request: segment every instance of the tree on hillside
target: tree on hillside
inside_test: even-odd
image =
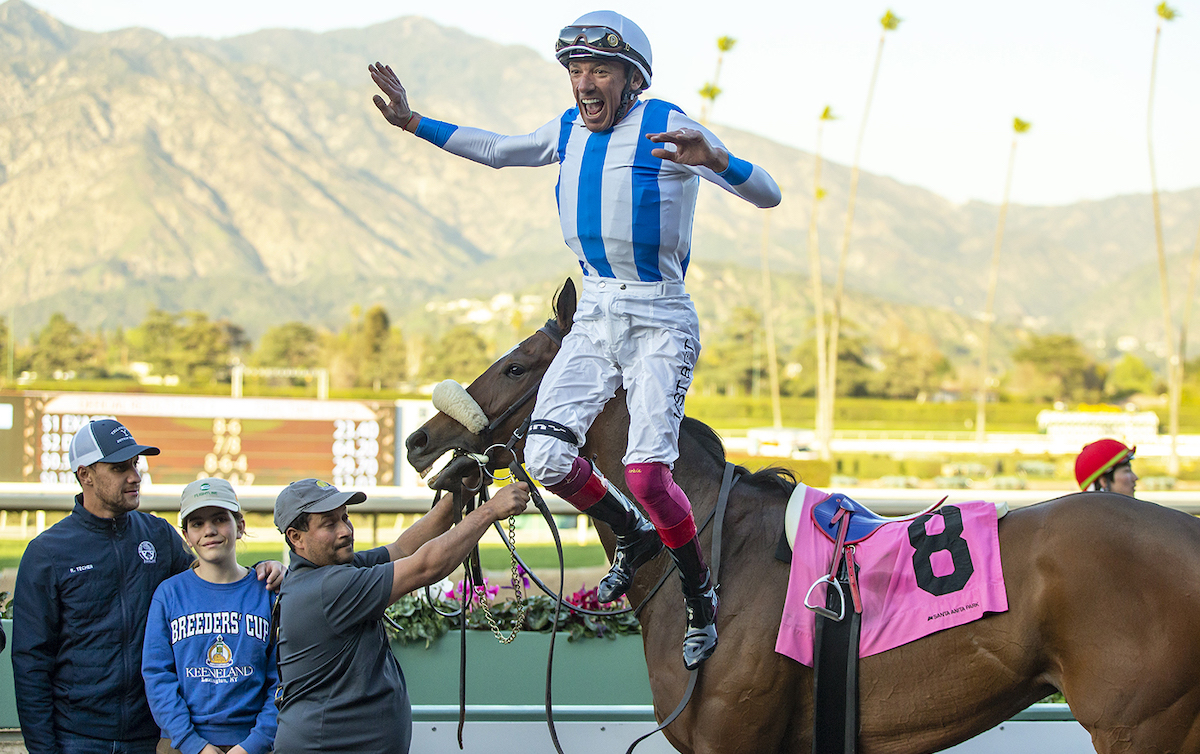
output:
[[[249,354],[252,350],[253,345],[243,327],[227,319],[223,318],[215,322],[222,331],[230,356],[239,358]]]
[[[915,334],[901,322],[891,323],[875,335],[880,351],[879,359],[884,368],[873,375],[870,391],[875,396],[899,399],[916,399],[936,392],[944,380],[953,374],[953,367],[929,334]]]
[[[144,321],[131,334],[131,338],[135,343],[133,350],[133,360],[149,362],[156,373],[161,375],[178,374],[182,369],[177,351],[178,329],[178,315],[155,308],[149,311]]]
[[[15,375],[15,344],[10,337],[10,319],[6,317],[0,320],[0,376],[7,380],[13,379]]]
[[[720,331],[710,339],[701,355],[697,368],[695,381],[701,389],[714,389],[727,396],[749,395],[763,375],[762,357],[759,349],[763,330],[762,313],[756,308],[744,306],[735,308]]]
[[[863,139],[872,101],[887,33],[898,28],[901,19],[888,10],[880,20],[882,31],[878,45],[867,96],[856,144],[848,193],[848,205],[841,244],[839,248],[832,317],[827,354],[839,354],[838,358],[830,359],[828,384],[829,394],[824,406],[817,410],[824,410],[824,428],[831,434],[833,430],[833,397],[839,393],[837,386],[837,374],[840,351],[838,343],[841,326],[845,271],[852,229],[859,174],[859,167]]]
[[[206,312],[194,310],[178,314],[153,308],[140,325],[127,333],[124,339],[128,345],[130,360],[151,363],[153,372],[160,375],[176,375],[191,385],[206,384],[224,376],[233,356],[248,350],[250,344],[241,327],[227,320],[212,321]]]
[[[364,313],[359,305],[351,306],[351,319],[343,330],[328,340],[328,361],[333,385],[339,387],[372,387],[378,390],[405,380],[407,375],[407,350],[402,331],[391,326],[391,320],[384,306],[375,304]]]
[[[375,305],[370,308],[365,315],[360,337],[361,347],[365,356],[369,358],[376,358],[382,351],[386,343],[390,328],[390,319],[383,305]]]
[[[399,330],[393,332],[388,314],[383,306],[377,304],[368,309],[356,334],[351,343],[351,357],[357,368],[359,384],[374,386],[377,390],[385,383],[394,383],[403,376],[403,339]]]
[[[245,339],[240,328],[223,321],[210,321],[206,313],[193,310],[181,314],[182,323],[176,326],[175,362],[180,370],[180,375],[193,385],[205,384],[215,381],[229,366],[235,339],[240,349]]]
[[[1123,400],[1135,394],[1153,394],[1157,392],[1158,379],[1151,369],[1139,358],[1131,354],[1126,354],[1110,370],[1104,382],[1104,395],[1113,400]]]
[[[846,336],[839,340],[838,366],[841,377],[837,384],[838,396],[862,397],[870,395],[875,378],[874,370],[870,364],[868,354],[869,343],[866,337],[858,333],[852,323],[846,322]],[[815,396],[817,388],[816,349],[816,340],[804,340],[797,345],[790,356],[790,362],[799,365],[799,369],[783,382],[783,393],[790,396]]]
[[[320,337],[316,330],[305,323],[293,321],[269,328],[264,334],[254,355],[254,363],[260,366],[302,368],[312,368],[318,366],[320,359]]]
[[[1051,334],[1043,336],[1033,335],[1029,341],[1011,352],[1015,367],[1008,381],[1009,392],[1017,396],[1023,396],[1033,400],[1095,401],[1099,399],[1106,375],[1094,359],[1073,335]]]
[[[422,364],[423,376],[427,382],[436,382],[445,379],[454,379],[464,384],[468,383],[485,370],[491,363],[486,342],[479,336],[474,328],[468,325],[459,325],[445,334],[436,345],[426,351]]]
[[[51,378],[57,372],[74,372],[78,374],[90,367],[94,370],[100,365],[95,364],[96,352],[96,344],[74,323],[68,320],[62,312],[55,312],[46,325],[38,334],[35,340],[32,363],[33,369],[43,378]]]

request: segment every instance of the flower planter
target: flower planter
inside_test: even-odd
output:
[[[5,648],[0,654],[0,729],[19,727],[16,707],[15,694],[12,677],[11,648],[13,632],[11,619],[3,619],[0,623],[0,627],[4,632],[7,639]]]
[[[553,699],[554,705],[648,705],[652,703],[641,635],[623,635],[612,638],[586,638],[569,643],[567,633],[559,633],[555,642]],[[511,644],[501,645],[491,632],[471,630],[467,632],[467,667],[466,700],[469,705],[543,705],[545,698],[546,666],[550,640],[550,634],[522,631]],[[403,646],[396,642],[391,645],[404,673],[412,705],[457,705],[459,698],[459,672],[460,638],[456,629],[426,647],[423,641]]]

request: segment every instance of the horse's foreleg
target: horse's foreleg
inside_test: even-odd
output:
[[[786,741],[794,698],[781,685],[790,688],[791,684],[781,679],[775,669],[761,668],[762,672],[753,678],[741,673],[730,673],[728,667],[721,668],[719,676],[713,660],[715,656],[707,661],[697,686],[694,701],[668,731],[668,739],[677,750],[691,754],[782,754],[793,751]]]
[[[665,733],[672,746],[686,754],[757,754],[783,752],[807,753],[809,749],[795,749],[786,741],[797,709],[807,710],[811,676],[802,684],[803,669],[797,663],[774,652],[775,632],[765,628],[761,621],[744,619],[745,610],[761,598],[751,584],[739,591],[731,589],[721,607],[728,622],[721,625],[721,638],[715,654],[703,663],[691,703]],[[646,653],[657,714],[660,720],[670,713],[682,697],[689,677],[679,656],[678,639],[684,627],[682,597],[672,593],[669,600],[658,601],[649,609],[661,611],[649,616],[656,630],[645,632]]]

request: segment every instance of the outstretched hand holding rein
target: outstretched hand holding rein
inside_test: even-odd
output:
[[[723,173],[729,166],[729,153],[721,148],[713,148],[701,132],[693,129],[681,128],[674,131],[651,134],[647,134],[646,138],[655,143],[671,143],[676,145],[677,149],[656,148],[651,151],[652,156],[684,165],[707,167],[717,173]]]
[[[421,119],[420,115],[411,109],[408,103],[406,91],[398,78],[389,65],[378,62],[367,66],[374,81],[390,100],[386,101],[380,95],[374,95],[373,101],[388,122],[395,126],[407,131],[414,132]]]

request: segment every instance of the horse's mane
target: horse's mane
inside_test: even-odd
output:
[[[789,494],[796,488],[797,480],[792,470],[780,467],[769,467],[753,472],[738,464],[735,468],[740,477],[739,484],[749,484],[760,488],[773,489]],[[687,434],[699,444],[702,450],[714,460],[723,464],[726,460],[723,442],[713,429],[699,420],[685,416],[681,424],[681,431]]]

